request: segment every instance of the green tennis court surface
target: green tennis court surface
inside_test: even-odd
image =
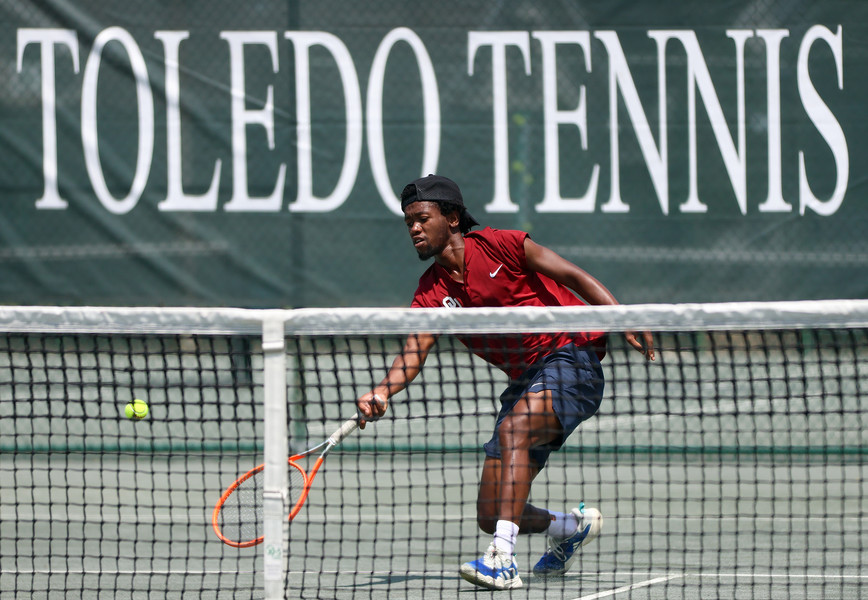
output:
[[[557,509],[572,506],[582,499],[602,510],[605,521],[602,537],[583,549],[575,567],[564,579],[535,580],[529,570],[545,549],[544,536],[521,536],[516,554],[526,588],[509,592],[478,591],[456,575],[460,563],[477,558],[491,537],[478,531],[475,523],[476,463],[464,455],[378,457],[389,465],[385,476],[372,460],[342,454],[342,465],[324,471],[324,480],[307,512],[290,526],[290,585],[311,597],[343,598],[405,596],[409,598],[463,597],[469,594],[497,594],[521,598],[600,598],[612,596],[639,598],[860,598],[868,591],[868,575],[865,571],[865,518],[843,518],[838,514],[814,514],[812,481],[843,488],[847,481],[862,481],[866,466],[841,464],[836,468],[800,461],[761,461],[742,467],[730,460],[704,457],[662,461],[633,457],[627,465],[615,458],[600,460],[569,454],[556,458],[536,484],[532,502]],[[346,494],[348,477],[358,477],[361,494]],[[855,500],[841,511],[859,514],[857,490],[849,490]],[[328,498],[327,489],[339,487],[343,477],[343,498]],[[787,497],[777,490],[775,480],[790,482]],[[348,555],[341,553],[341,547],[355,550]]]
[[[578,563],[564,579],[537,580],[528,572],[545,548],[543,536],[521,537],[517,551],[525,587],[510,594],[519,598],[600,598],[612,596],[652,598],[862,598],[868,591],[865,550],[868,540],[864,517],[843,517],[864,513],[865,465],[859,462],[834,465],[803,460],[757,459],[745,465],[726,458],[699,456],[680,460],[633,457],[627,465],[617,458],[565,453],[556,457],[536,484],[532,501],[554,508],[568,507],[582,499],[604,511],[603,535],[583,550]],[[170,495],[157,494],[136,483],[135,457],[35,456],[27,459],[3,457],[0,491],[8,499],[11,485],[38,487],[37,473],[63,474],[64,482],[34,493],[32,513],[3,503],[0,541],[3,557],[0,598],[62,598],[259,597],[258,548],[238,550],[222,545],[211,532],[210,514],[225,477],[239,462],[200,456],[199,472],[171,473],[172,461],[148,481],[164,481]],[[435,598],[492,593],[475,589],[456,575],[459,563],[476,558],[489,540],[475,526],[475,485],[480,457],[469,453],[364,455],[335,452],[324,469],[306,507],[290,527],[289,597],[330,598]],[[816,512],[814,488],[821,483],[828,494],[853,500],[839,504],[840,513]],[[14,519],[18,521],[17,540],[8,529]],[[34,481],[26,479],[32,466]]]

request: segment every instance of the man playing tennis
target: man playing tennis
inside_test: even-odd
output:
[[[513,554],[517,534],[547,533],[550,547],[534,567],[535,576],[561,575],[569,569],[577,549],[597,537],[603,524],[599,510],[581,505],[564,514],[527,504],[531,484],[553,450],[557,450],[580,423],[595,414],[602,399],[604,383],[599,356],[604,355],[605,341],[602,333],[561,333],[553,334],[529,334],[501,339],[495,345],[478,336],[460,340],[472,351],[508,374],[511,382],[501,397],[502,405],[491,440],[484,445],[485,457],[477,501],[477,525],[494,539],[481,558],[461,565],[459,574],[472,584],[491,589],[511,589],[522,585]],[[478,222],[467,212],[458,185],[443,176],[429,175],[406,185],[400,197],[407,227],[420,260],[434,259],[434,264],[421,276],[412,307],[542,306],[618,304],[613,295],[595,278],[552,251],[533,242],[526,232],[491,229],[469,232]],[[430,334],[411,334],[382,382],[356,402],[363,422],[380,418],[386,411],[390,397],[402,390],[417,376],[437,337]],[[646,332],[641,342],[630,332],[625,339],[650,360],[654,359],[653,339]]]

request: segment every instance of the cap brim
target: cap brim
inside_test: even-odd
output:
[[[479,226],[480,224],[465,208],[464,214],[468,222],[471,226]]]

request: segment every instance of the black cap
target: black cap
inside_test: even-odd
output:
[[[406,185],[401,194],[401,205],[402,211],[408,205],[417,201],[439,202],[452,204],[459,207],[462,217],[462,231],[466,232],[470,227],[480,225],[466,210],[461,192],[457,184],[452,180],[442,176],[430,174]]]

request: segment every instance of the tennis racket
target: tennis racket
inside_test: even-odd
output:
[[[241,476],[227,488],[216,504],[212,516],[212,524],[216,534],[225,544],[239,548],[251,547],[263,542],[263,509],[264,463]],[[347,420],[325,441],[301,453],[293,455],[288,459],[289,471],[289,501],[292,506],[288,518],[291,522],[305,503],[312,483],[325,458],[332,449],[359,427],[358,415],[354,415],[351,419]],[[307,471],[304,466],[305,459],[312,458],[319,451],[319,455],[310,465]]]

